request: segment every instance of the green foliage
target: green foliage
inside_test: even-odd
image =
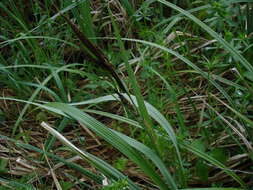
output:
[[[0,189],[7,190],[17,189],[18,190],[34,190],[37,188],[33,187],[35,186],[29,185],[26,184],[29,178],[33,176],[34,175],[27,175],[29,176],[24,176],[17,180],[10,180],[2,178],[0,178],[0,182],[1,182],[6,185],[2,185],[0,188]]]
[[[125,157],[121,157],[119,158],[115,161],[114,166],[115,168],[121,171],[124,171],[126,168],[127,162],[128,164],[128,159],[124,158]]]
[[[62,189],[82,188],[108,190],[134,189],[209,190],[240,190],[235,188],[221,188],[231,186],[248,189],[247,182],[251,179],[250,168],[240,169],[252,161],[252,135],[253,68],[252,64],[253,32],[253,6],[251,0],[190,0],[182,1],[150,0],[92,1],[88,0],[70,1],[63,0],[57,1],[32,2],[8,0],[0,2],[0,95],[1,157],[0,161],[1,189],[50,189],[59,182]],[[9,173],[22,168],[12,164],[18,156],[32,162],[37,168],[31,173],[23,163],[27,175],[9,175]],[[78,26],[78,31],[72,30],[62,18],[62,13]],[[82,35],[99,47],[91,49],[88,43],[81,43]],[[127,177],[129,165],[139,175]],[[61,167],[54,170],[56,176],[46,175],[50,167]],[[221,181],[210,182],[216,174],[223,175]],[[76,164],[74,155],[79,155],[82,160]],[[104,177],[110,184],[102,187]],[[111,155],[110,149],[114,149],[115,154]],[[108,64],[113,72],[107,69]],[[234,165],[233,160],[239,163]],[[45,129],[50,133],[46,134]]]
[[[209,167],[206,163],[201,160],[199,160],[198,162],[197,160],[196,167],[196,174],[200,179],[201,181],[206,182],[208,181]]]
[[[74,184],[70,182],[66,181],[61,181],[59,182],[62,189],[63,190],[70,190],[73,186],[74,188]]]
[[[209,152],[210,157],[211,156],[220,162],[224,164],[225,164],[228,158],[228,156],[223,149],[217,148],[213,149],[213,150]]]
[[[125,179],[114,182],[111,184],[106,186],[99,190],[130,190],[130,186],[129,188],[127,180],[123,180]]]

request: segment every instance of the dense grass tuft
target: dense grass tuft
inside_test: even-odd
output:
[[[251,0],[227,0],[207,1],[197,0],[177,1],[153,0],[91,1],[87,0],[69,1],[43,1],[5,0],[0,3],[0,123],[1,129],[0,140],[0,189],[16,189],[20,190],[33,189],[49,189],[66,190],[71,189],[130,190],[169,190],[236,190],[251,189],[253,169],[252,120],[253,67],[251,62],[252,58],[253,27],[252,23],[253,5]]]

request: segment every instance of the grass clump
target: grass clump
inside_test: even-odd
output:
[[[252,185],[252,102],[253,82],[252,49],[252,2],[247,0],[215,1],[171,1],[159,0],[137,1],[91,1],[87,0],[73,1],[32,1],[28,3],[21,0],[0,2],[0,52],[0,123],[1,129],[0,188],[9,189],[99,189],[104,190],[115,189],[208,190],[232,190],[249,189]]]

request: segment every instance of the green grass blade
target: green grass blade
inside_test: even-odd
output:
[[[120,101],[120,99],[117,94],[111,94],[113,95],[108,95],[92,99],[84,101],[72,103],[68,104],[74,106],[83,105],[94,104],[98,104],[103,102],[112,101]]]
[[[60,72],[56,72],[56,71],[52,69],[51,72],[55,81],[55,82],[57,86],[60,91],[61,98],[63,102],[68,102],[67,95],[67,94],[60,78],[58,74]]]
[[[173,129],[171,125],[170,124],[158,110],[150,104],[146,102],[145,101],[145,105],[149,115],[162,126],[169,136],[176,150],[177,155],[180,165],[180,169],[182,173],[182,176],[184,170],[180,153],[178,146],[177,139]],[[115,97],[117,97],[116,93],[115,95],[111,95],[105,96],[91,100],[86,101],[72,104],[73,105],[77,105],[92,104],[104,102],[108,101],[112,101],[119,100]],[[137,101],[135,96],[131,96],[133,101],[133,104],[134,102],[136,106],[138,106]],[[132,102],[126,94],[122,94],[130,103]]]
[[[197,66],[189,60],[183,56],[176,52],[170,49],[163,46],[159,45],[155,43],[150,42],[143,40],[135,39],[123,38],[123,40],[130,41],[131,41],[144,44],[150,46],[160,49],[166,52],[175,56],[179,59],[185,63],[189,66],[191,67],[211,83],[218,89],[229,102],[231,104],[233,104],[233,100],[231,98],[224,89],[209,76],[208,73],[207,73],[202,70]]]
[[[122,116],[106,112],[96,110],[86,109],[82,111],[84,111],[84,112],[97,114],[100,115],[110,118],[126,123],[138,128],[143,129],[143,127],[139,124],[140,123],[136,121]]]
[[[116,131],[112,130],[112,131],[118,135],[128,143],[129,145],[143,153],[144,155],[153,161],[153,162],[157,167],[160,171],[164,177],[167,183],[168,184],[170,185],[171,189],[178,189],[174,179],[172,177],[165,165],[162,161],[153,150],[149,148],[143,144],[137,141],[136,140]]]
[[[50,70],[54,69],[55,70],[59,70],[59,69],[66,72],[76,74],[84,75],[88,75],[88,73],[86,73],[86,72],[74,69],[68,69],[68,67],[63,68],[61,67],[57,67],[42,65],[29,65],[23,64],[25,65],[17,65],[5,66],[1,66],[0,64],[0,71],[1,69],[5,71],[5,69],[11,69],[24,68],[28,68],[45,69]],[[75,64],[77,63],[71,65],[74,67],[75,66],[80,66],[84,64]]]
[[[152,68],[150,67],[148,67],[150,71],[154,73],[156,75],[163,81],[166,86],[166,87],[169,91],[170,95],[171,93],[172,100],[175,105],[175,111],[177,115],[177,120],[178,118],[179,125],[181,128],[182,135],[183,134],[189,133],[188,132],[186,128],[183,116],[180,110],[179,104],[178,103],[176,91],[174,89],[167,81],[162,75]]]
[[[125,176],[120,172],[114,168],[112,167],[104,161],[80,149],[75,146],[57,131],[44,122],[42,122],[41,125],[66,146],[68,147],[74,152],[79,155],[85,160],[92,164],[106,175],[115,177],[117,179],[126,179],[126,176]],[[129,180],[128,181],[130,182],[131,188],[136,189],[134,190],[138,190],[140,189]]]
[[[173,20],[176,18],[182,17],[184,14],[182,13],[180,13],[176,15],[173,15],[169,18],[165,19],[157,24],[158,25],[156,25],[152,28],[155,29],[159,28],[163,25],[164,25]],[[211,8],[211,5],[209,4],[201,6],[188,10],[186,10],[187,12],[192,14],[196,12],[205,10]],[[236,3],[240,3],[253,2],[252,0],[228,0],[224,2],[225,4],[230,5]],[[142,6],[138,11],[142,10],[143,6]],[[148,3],[152,3],[151,1]]]
[[[166,185],[164,182],[154,170],[146,159],[144,159],[142,155],[136,151],[130,146],[121,138],[117,135],[112,132],[105,126],[101,123],[87,114],[74,107],[71,106],[63,103],[50,103],[46,106],[56,109],[63,112],[76,120],[81,122],[82,123],[94,132],[116,148],[128,157],[140,167],[145,173],[147,175],[162,189],[167,189]]]
[[[22,189],[29,190],[36,190],[36,188],[34,186],[30,185],[29,185],[15,181],[10,181],[12,180],[5,179],[1,177],[0,176],[0,180],[1,184],[5,184],[3,185],[1,185],[1,190],[3,186],[4,187],[8,188],[7,187],[9,188],[7,189],[20,189],[24,190]]]
[[[19,83],[25,85],[34,87],[41,88],[41,90],[45,90],[44,91],[49,93],[54,99],[54,100],[58,102],[62,102],[61,98],[52,90],[48,88],[47,87],[42,85],[29,82],[21,82],[17,81],[17,83]]]
[[[77,20],[78,24],[81,28],[81,29],[87,37],[91,39],[95,44],[96,42],[95,36],[96,37],[94,28],[92,18],[90,4],[90,0],[86,0],[86,1],[80,4],[79,3],[78,9],[79,7],[80,11],[75,10],[77,9],[72,9],[72,11],[74,15]]]
[[[164,127],[165,131],[167,131],[167,132],[175,147],[178,147],[177,142],[176,136],[174,132],[172,127],[160,112],[150,104],[146,102],[145,103],[148,113],[162,126]],[[81,105],[92,104],[96,104],[109,101],[121,101],[117,98],[117,94],[113,94],[115,95],[109,95],[93,99],[81,102],[76,103],[72,103],[69,105]],[[137,101],[135,96],[132,96],[133,101],[137,106]],[[127,99],[127,95],[125,94],[121,94],[124,95]],[[130,101],[129,97],[128,100]]]
[[[173,144],[176,150],[176,152],[180,166],[181,176],[182,179],[180,180],[184,180],[182,182],[183,185],[186,185],[186,181],[184,181],[185,179],[184,173],[184,169],[180,152],[178,145],[177,138],[175,133],[171,125],[170,124],[160,112],[153,106],[147,102],[144,102],[148,113],[155,121],[159,123],[164,130],[165,130]],[[137,105],[136,101],[136,97],[132,96],[132,98],[135,104]]]
[[[0,100],[17,101],[15,102],[25,103],[25,104],[30,106],[31,105],[32,105],[42,108],[51,112],[56,113],[65,117],[70,117],[58,109],[53,108],[51,107],[45,106],[45,105],[34,102],[24,100],[20,99],[18,99],[10,97],[0,97]]]
[[[69,124],[70,120],[69,118],[65,117],[61,120],[61,121],[58,127],[57,126],[57,130],[59,133],[62,132],[65,127]],[[45,151],[50,151],[51,148],[55,142],[56,138],[53,136],[52,136],[48,138],[44,144],[45,146]]]
[[[2,48],[8,45],[12,45],[11,44],[22,40],[29,39],[44,39],[58,41],[71,46],[77,49],[79,49],[79,47],[73,43],[65,40],[60,39],[55,37],[45,36],[23,36],[15,38],[11,39],[8,39],[1,42],[0,43],[0,48]]]
[[[235,60],[240,62],[249,72],[253,74],[253,67],[238,51],[230,44],[225,40],[218,34],[203,22],[193,15],[187,11],[179,7],[174,4],[164,0],[156,0],[159,2],[181,13],[193,21],[197,24],[202,28],[220,43],[227,51],[231,53]]]
[[[31,96],[28,101],[29,102],[35,101],[34,100],[41,90],[42,88],[42,86],[44,86],[53,78],[53,74],[49,75],[41,84],[42,85],[38,87]],[[12,135],[15,135],[16,131],[26,112],[29,107],[29,104],[26,104],[20,113],[19,116],[16,121],[14,125],[14,127],[12,131]],[[57,73],[61,72],[70,67],[73,67],[77,65],[73,64],[71,65],[66,65],[60,68],[55,71]]]
[[[129,16],[133,16],[135,11],[131,3],[127,0],[120,0],[120,2],[126,10],[126,11]]]
[[[180,14],[172,16],[171,17],[160,22],[158,24],[153,27],[153,29],[156,29],[162,26],[163,25],[164,25],[171,21],[175,19],[177,19],[183,16],[183,15],[181,12]],[[188,13],[193,13],[203,10],[210,8],[212,7],[209,5],[205,5],[203,6],[197,7],[186,11],[190,12]]]
[[[205,153],[194,147],[186,143],[180,142],[180,145],[187,150],[191,152],[201,158],[207,161],[221,169],[228,175],[230,176],[243,187],[246,188],[246,184],[241,180],[241,178],[232,171],[230,170],[224,165],[220,162],[214,158]]]
[[[128,75],[129,75],[129,79],[133,88],[134,93],[137,101],[137,106],[136,104],[134,105],[138,107],[138,111],[139,113],[142,118],[148,137],[149,136],[152,143],[152,145],[155,151],[157,151],[159,155],[159,152],[159,151],[157,138],[153,128],[153,124],[151,119],[148,113],[144,103],[144,99],[141,93],[141,89],[139,86],[136,78],[132,68],[130,64],[128,62],[128,58],[126,50],[125,50],[123,42],[120,36],[119,28],[116,24],[113,17],[112,18],[112,13],[110,9],[108,7],[108,10],[110,14],[114,30],[115,30],[115,35],[119,45],[120,49],[120,53],[126,66]],[[131,102],[131,96],[129,96]]]

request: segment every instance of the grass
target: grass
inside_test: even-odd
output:
[[[252,103],[253,82],[252,52],[252,0],[186,1],[143,0],[129,1],[90,1],[86,0],[74,1],[61,0],[56,3],[49,0],[42,1],[5,0],[0,3],[0,61],[0,124],[1,128],[0,189],[55,189],[59,190],[78,189],[91,189],[110,190],[117,189],[178,190],[233,190],[252,189],[252,180]]]

